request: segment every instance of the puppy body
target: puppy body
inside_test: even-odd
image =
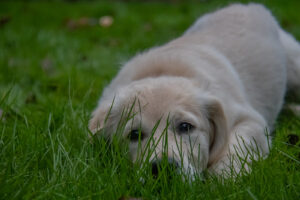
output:
[[[207,168],[213,172],[220,173],[233,169],[238,173],[241,168],[241,163],[237,162],[237,157],[250,161],[249,153],[256,151],[255,158],[259,155],[266,156],[269,150],[269,142],[266,133],[273,130],[273,125],[282,106],[287,86],[298,90],[300,83],[300,46],[291,36],[282,30],[269,12],[263,6],[255,4],[244,5],[236,4],[203,16],[180,37],[163,46],[154,48],[135,57],[126,64],[104,92],[90,122],[90,128],[93,132],[106,127],[109,131],[114,132],[122,109],[138,98],[139,105],[133,108],[139,114],[126,125],[125,134],[139,125],[146,138],[158,119],[162,119],[154,136],[158,143],[153,160],[162,155],[163,145],[159,140],[160,135],[165,129],[167,119],[174,125],[175,129],[180,122],[188,122],[193,124],[194,128],[189,135],[177,133],[173,128],[168,131],[168,155],[180,163],[179,158],[183,159],[182,166],[186,172],[194,173]],[[130,153],[134,161],[139,158],[138,144],[133,142],[130,146]],[[115,100],[108,121],[104,125],[104,120],[114,98]],[[176,139],[176,135],[183,140],[183,145],[179,151]],[[141,143],[146,145],[146,140]],[[248,168],[247,164],[243,167]]]

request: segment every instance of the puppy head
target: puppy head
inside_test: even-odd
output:
[[[171,77],[161,77],[159,78],[149,78],[133,82],[132,84],[119,89],[115,95],[100,102],[97,108],[93,113],[89,128],[94,134],[101,129],[105,137],[109,137],[120,129],[120,124],[123,124],[121,136],[129,141],[129,149],[130,155],[133,161],[151,161],[155,172],[155,165],[160,162],[163,156],[167,156],[171,164],[179,167],[186,173],[192,174],[203,171],[210,164],[216,161],[222,152],[226,142],[226,138],[227,131],[225,119],[221,104],[217,100],[212,98],[208,95],[204,94],[188,79]]]

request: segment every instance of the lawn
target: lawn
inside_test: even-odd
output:
[[[123,145],[119,146],[117,142],[110,145],[102,138],[92,144],[88,139],[88,121],[92,110],[96,105],[102,90],[117,72],[121,64],[137,53],[153,46],[162,44],[178,36],[200,15],[228,4],[232,1],[182,1],[178,3],[156,2],[149,1],[145,2],[99,1],[70,3],[62,1],[0,2],[0,199],[118,199],[122,197],[140,197],[147,199],[300,199],[300,120],[291,111],[284,109],[280,115],[277,123],[270,155],[267,159],[254,163],[252,174],[239,177],[234,181],[230,179],[223,182],[211,177],[205,181],[198,179],[191,182],[185,181],[179,177],[157,180],[146,174],[142,181],[136,166],[131,164],[127,157],[127,148]],[[285,0],[271,1],[262,1],[272,12],[282,26],[300,40],[300,1]],[[113,23],[100,26],[98,22],[101,16],[112,16]],[[290,96],[287,101],[300,101]]]

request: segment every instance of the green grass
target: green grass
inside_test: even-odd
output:
[[[253,164],[253,171],[250,175],[240,177],[235,181],[230,179],[222,183],[215,179],[209,179],[203,183],[199,178],[192,182],[185,182],[179,177],[174,177],[171,181],[163,179],[158,181],[146,174],[142,183],[138,174],[138,166],[132,165],[127,157],[126,148],[114,141],[110,146],[102,139],[92,145],[87,138],[88,130],[87,125],[91,111],[95,106],[103,88],[117,72],[120,65],[137,52],[153,46],[162,44],[179,35],[200,15],[228,4],[229,1],[208,1],[181,3],[132,3],[117,2],[109,3],[105,1],[88,3],[84,2],[70,3],[57,1],[51,2],[26,2],[0,2],[0,18],[7,17],[11,19],[5,24],[0,25],[0,109],[2,113],[0,119],[0,199],[117,199],[124,196],[142,197],[146,199],[300,199],[300,142],[289,141],[288,135],[293,134],[300,136],[300,119],[296,117],[288,110],[284,110],[279,117],[270,155],[267,159]],[[300,40],[300,17],[299,13],[300,1],[279,1],[263,1],[272,11],[282,26]],[[84,27],[71,30],[66,25],[68,19],[78,19],[84,16],[94,18],[98,18],[104,15],[111,15],[114,19],[113,25],[107,29],[99,26]]]

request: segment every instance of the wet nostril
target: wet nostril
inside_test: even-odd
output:
[[[158,162],[153,162],[152,165],[152,175],[156,177],[158,176],[159,170],[159,168],[158,170],[159,166]]]
[[[152,175],[156,178],[157,178],[160,171],[161,169],[162,171],[161,167],[162,168],[164,169],[162,170],[169,174],[176,171],[179,167],[179,164],[173,159],[168,159],[167,163],[166,163],[165,167],[162,167],[163,163],[163,161],[160,161],[162,160],[152,162]]]

